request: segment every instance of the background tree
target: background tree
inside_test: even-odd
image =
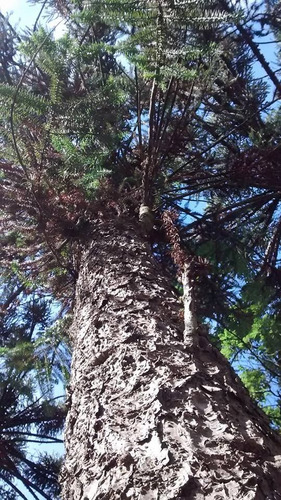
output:
[[[13,44],[6,52],[3,73],[2,98],[3,192],[4,233],[3,266],[15,268],[60,300],[68,311],[72,309],[74,288],[76,294],[73,325],[71,329],[74,351],[67,431],[67,458],[63,474],[65,498],[131,497],[136,498],[190,498],[194,495],[226,494],[230,498],[269,494],[278,495],[279,467],[272,457],[280,451],[280,443],[218,352],[210,344],[198,320],[214,319],[220,324],[213,335],[231,357],[249,347],[260,365],[243,376],[255,396],[262,402],[261,390],[274,391],[279,375],[278,345],[268,339],[278,324],[278,299],[276,295],[280,233],[278,214],[280,191],[271,174],[278,171],[278,114],[266,117],[280,93],[280,82],[255,40],[278,27],[277,4],[266,4],[266,10],[256,3],[243,10],[237,1],[234,8],[225,2],[96,2],[88,3],[63,1],[43,3],[63,19],[68,32],[58,41],[38,23],[35,30],[19,39],[4,20],[3,32]],[[171,292],[171,286],[181,293],[179,276],[185,268],[185,330],[178,300]],[[267,78],[254,78],[252,66],[257,61]],[[205,213],[197,213],[193,200],[204,200]],[[270,450],[263,466],[258,458]],[[267,81],[275,88],[272,98]],[[244,294],[236,298],[242,284]]]
[[[40,290],[37,286],[35,290],[32,283],[12,266],[12,270],[7,274],[4,270],[1,285],[3,301],[1,311],[1,376],[0,389],[1,433],[1,494],[3,498],[27,498],[26,494],[31,498],[57,498],[59,491],[57,477],[61,464],[61,457],[47,454],[41,446],[63,442],[56,435],[62,431],[65,413],[62,397],[55,397],[53,392],[55,383],[68,381],[69,363],[69,352],[68,343],[64,339],[63,332],[69,321],[67,317],[54,323],[54,314],[51,314],[50,297],[39,296]],[[35,450],[40,443],[41,449]]]

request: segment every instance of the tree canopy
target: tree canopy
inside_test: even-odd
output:
[[[1,451],[7,464],[1,480],[10,488],[18,493],[11,477],[24,476],[26,486],[39,484],[40,466],[29,463],[22,449],[24,428],[36,425],[38,439],[44,435],[52,436],[63,416],[63,409],[37,397],[33,380],[44,395],[43,385],[67,379],[69,364],[69,344],[66,333],[69,323],[79,265],[79,246],[91,220],[102,210],[112,210],[140,220],[154,253],[179,294],[183,292],[177,274],[182,252],[196,263],[197,272],[194,278],[198,314],[202,321],[210,325],[212,339],[239,371],[251,394],[270,414],[274,426],[280,427],[280,286],[281,282],[280,259],[280,92],[280,4],[274,0],[265,2],[165,0],[114,0],[108,1],[46,0],[33,29],[18,30],[1,14],[0,122],[1,128],[1,259],[3,296],[1,342],[1,411],[8,415],[6,426],[1,427]],[[55,19],[65,32],[57,39],[55,30],[48,27],[49,19]],[[275,53],[275,60],[263,49],[269,45]],[[43,411],[44,405],[51,409],[51,420]],[[50,300],[57,313],[50,313]],[[11,425],[17,414],[22,419]]]

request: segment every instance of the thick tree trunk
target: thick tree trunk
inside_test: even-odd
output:
[[[132,499],[247,499],[281,499],[281,446],[279,437],[269,428],[266,418],[252,401],[229,365],[200,331],[196,349],[190,342],[184,342],[182,305],[171,291],[168,280],[164,277],[134,223],[120,219],[97,222],[90,244],[83,254],[77,287],[74,325],[72,332],[74,345],[69,412],[66,427],[66,460],[62,474],[63,500]]]

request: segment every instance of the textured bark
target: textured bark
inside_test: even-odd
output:
[[[133,223],[119,219],[109,221],[101,220],[96,224],[90,244],[84,252],[77,286],[75,316],[72,332],[74,347],[70,393],[70,407],[65,431],[66,459],[62,477],[64,500],[131,499],[244,499],[281,499],[281,446],[279,437],[269,427],[265,416],[250,399],[246,391],[225,359],[212,347],[199,327],[197,347],[184,342],[182,304],[172,293],[168,282],[150,253],[148,246]]]

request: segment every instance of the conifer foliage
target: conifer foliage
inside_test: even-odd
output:
[[[243,3],[226,0],[112,0],[108,1],[49,0],[42,2],[42,12],[33,29],[19,33],[1,13],[0,103],[1,111],[1,266],[4,278],[3,326],[1,343],[4,362],[9,368],[9,378],[1,372],[1,412],[8,416],[1,430],[1,451],[5,465],[1,478],[13,493],[23,497],[12,478],[21,479],[28,489],[52,499],[58,492],[52,485],[53,471],[44,479],[41,465],[29,462],[18,436],[37,425],[39,438],[51,440],[63,417],[63,409],[52,403],[37,401],[30,387],[29,406],[24,407],[25,383],[22,375],[46,382],[43,375],[49,374],[49,384],[68,377],[69,345],[66,333],[69,327],[83,244],[100,213],[115,214],[139,222],[156,258],[170,277],[175,289],[182,294],[177,272],[185,261],[197,263],[194,277],[197,315],[201,321],[212,321],[214,341],[229,359],[240,362],[243,380],[252,394],[267,410],[277,427],[280,423],[280,298],[278,290],[281,282],[280,265],[280,107],[279,53],[273,65],[262,48],[280,37],[280,6],[276,1]],[[46,318],[46,300],[50,295],[60,309],[55,327]],[[52,17],[65,33],[59,37],[47,24]],[[26,308],[25,321],[18,321]]]

